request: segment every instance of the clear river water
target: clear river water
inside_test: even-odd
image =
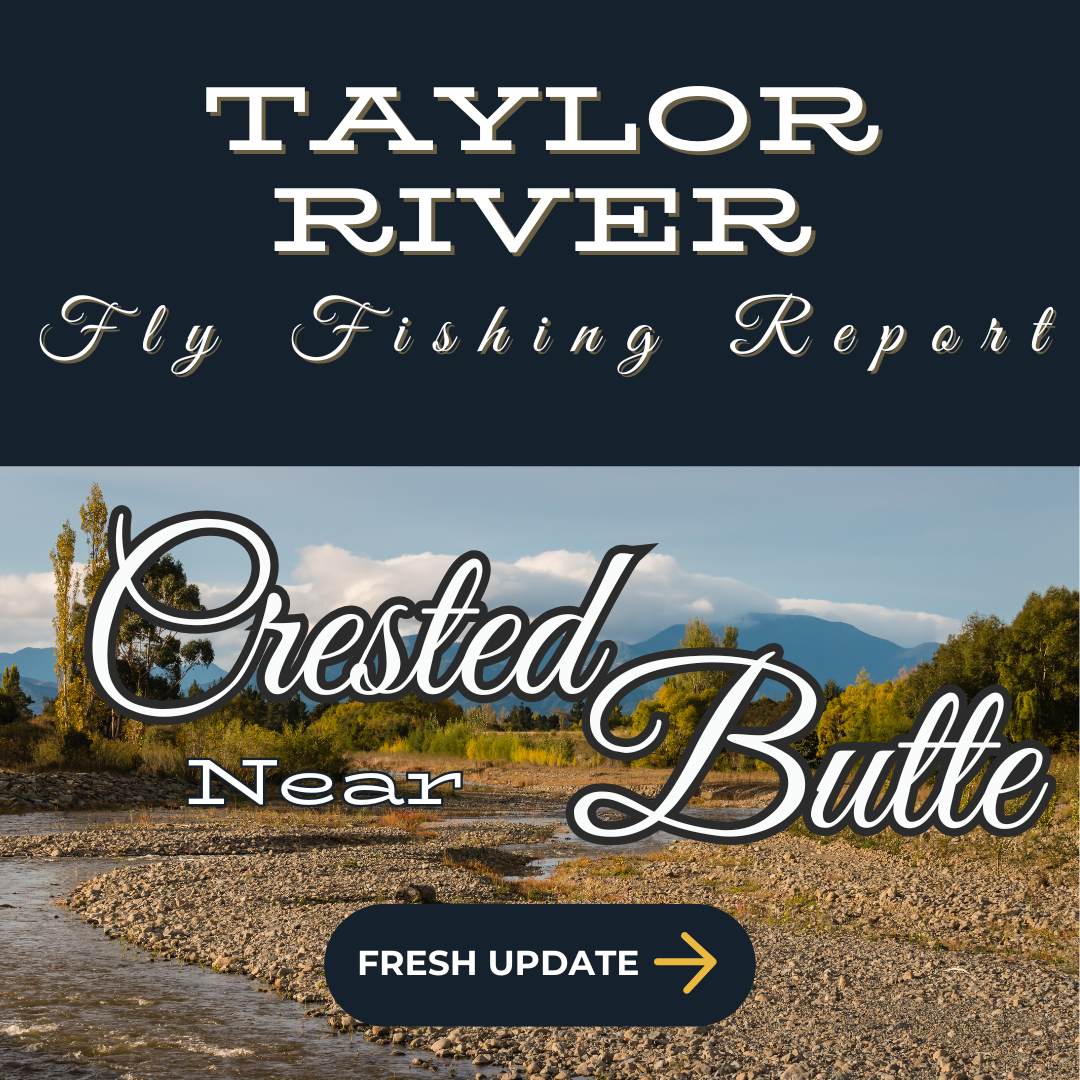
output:
[[[172,962],[150,962],[121,940],[111,940],[55,902],[59,895],[71,891],[79,881],[112,868],[118,862],[104,859],[5,859],[0,864],[0,904],[12,906],[0,908],[0,1075],[6,1080],[97,1080],[184,1080],[214,1076],[266,1080],[322,1080],[345,1072],[362,1080],[385,1080],[412,1058],[389,1057],[389,1049],[346,1035],[330,1035],[324,1020],[304,1019],[302,1006],[256,989],[254,982]]]

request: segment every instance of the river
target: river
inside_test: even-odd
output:
[[[127,943],[110,939],[55,902],[82,880],[118,865],[114,859],[3,859],[0,887],[0,907],[0,1074],[3,1078],[154,1080],[182,1080],[209,1075],[257,1080],[323,1080],[348,1069],[350,1076],[383,1080],[406,1058],[389,1058],[389,1048],[331,1033],[324,1021],[303,1018],[303,1006],[257,989],[254,982],[172,962],[150,962]],[[20,815],[24,822],[41,815]]]
[[[333,1034],[322,1020],[304,1018],[302,1005],[259,990],[254,982],[175,962],[152,961],[123,941],[110,939],[57,902],[84,880],[127,862],[158,861],[155,855],[128,860],[64,858],[3,859],[0,888],[0,1077],[51,1080],[186,1080],[207,1075],[260,1080],[323,1080],[346,1069],[361,1080],[383,1080],[407,1069],[412,1054],[391,1057],[390,1048],[366,1043],[362,1038]],[[128,812],[40,812],[0,816],[0,832],[40,834],[81,829],[93,824],[127,823]],[[565,859],[611,855],[611,849],[578,840],[560,820],[547,815],[498,815],[470,820],[521,820],[557,826],[555,851],[538,853],[537,867],[544,875]],[[660,833],[625,847],[628,854],[643,854],[666,846],[674,837]],[[720,819],[748,816],[753,810],[692,808],[693,815]],[[161,812],[160,820],[176,817],[175,812]]]

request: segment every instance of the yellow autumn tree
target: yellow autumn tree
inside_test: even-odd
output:
[[[658,767],[672,766],[677,762],[712,701],[732,676],[731,672],[712,670],[686,672],[667,678],[652,698],[639,703],[631,716],[631,729],[638,734],[649,723],[652,712],[661,711],[669,717],[669,728],[663,744],[639,764]],[[723,647],[738,648],[738,628],[726,625],[721,639],[707,623],[697,617],[690,617],[678,646],[682,649]]]
[[[81,585],[80,574],[74,570],[75,534],[70,524],[67,520],[60,530],[55,548],[49,553],[54,569],[56,614],[53,619],[55,636],[54,663],[58,689],[55,705],[56,724],[63,735],[72,727],[79,731],[79,725],[72,723],[78,712],[76,704],[80,698],[79,669],[75,662],[72,624],[75,601]]]
[[[81,571],[75,567],[76,534],[67,520],[62,527],[50,556],[54,569],[56,613],[53,620],[55,635],[54,661],[58,690],[55,708],[56,724],[63,735],[72,730],[91,734],[100,733],[110,719],[115,729],[119,719],[111,715],[96,693],[86,673],[84,655],[87,608],[109,567],[107,544],[108,511],[99,485],[95,482],[80,510],[81,529],[88,548],[87,560]]]
[[[907,673],[902,670],[895,680],[874,683],[863,668],[854,683],[827,704],[817,727],[818,755],[823,756],[832,744],[838,742],[885,742],[910,728],[911,722],[904,709]]]

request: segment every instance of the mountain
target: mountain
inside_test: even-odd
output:
[[[928,642],[906,649],[888,640],[865,633],[849,624],[824,620],[812,616],[765,613],[751,613],[734,620],[739,629],[739,648],[754,650],[773,642],[782,645],[785,658],[806,670],[822,685],[832,676],[842,687],[853,683],[863,668],[876,683],[894,678],[902,667],[909,669],[932,658],[940,643]],[[25,648],[13,653],[0,653],[0,667],[18,664],[25,691],[35,698],[34,712],[41,711],[41,696],[57,694],[52,648]],[[618,649],[615,666],[647,654],[676,648],[684,630],[684,624],[674,624],[644,641],[633,644],[615,640]],[[195,679],[204,687],[228,674],[221,668],[213,664],[192,670],[183,681],[185,688]],[[640,687],[624,700],[623,709],[628,713],[639,702],[652,695],[660,684],[659,680]],[[567,704],[554,694],[530,705],[537,713]],[[518,699],[509,696],[492,704],[497,712],[504,704],[510,709]],[[764,692],[772,696],[783,695],[779,684],[767,683]],[[402,639],[411,649],[415,636]],[[458,694],[461,704],[468,703]]]
[[[0,670],[12,664],[18,666],[22,689],[34,699],[31,710],[36,716],[41,713],[43,705],[42,698],[46,696],[55,697],[58,691],[54,663],[54,650],[50,648],[33,648],[27,647],[12,653],[0,653]],[[204,689],[212,682],[225,677],[227,672],[215,664],[193,669],[183,680],[182,685],[186,688],[196,679]]]
[[[832,676],[842,688],[853,683],[863,668],[874,682],[895,678],[902,667],[909,669],[932,658],[941,643],[925,642],[912,648],[904,648],[888,640],[868,634],[847,623],[833,622],[810,616],[763,613],[751,613],[732,620],[739,628],[739,647],[751,651],[773,643],[781,644],[786,659],[807,671],[822,685]],[[684,624],[674,624],[646,640],[632,645],[615,640],[618,650],[615,666],[648,654],[677,648],[685,629]],[[623,699],[623,710],[628,713],[641,701],[652,696],[663,682],[656,680],[642,685]],[[552,707],[565,707],[567,703],[553,694],[531,706],[535,712],[549,712]],[[783,696],[787,687],[767,681],[759,695]],[[519,699],[508,697],[492,704],[497,711],[504,705],[511,708]],[[463,705],[466,700],[457,695]]]
[[[927,642],[906,649],[888,640],[868,634],[847,623],[829,621],[810,616],[767,613],[751,613],[732,620],[739,629],[739,648],[752,651],[773,643],[781,644],[786,659],[807,671],[822,685],[831,677],[842,687],[852,684],[864,668],[875,683],[895,678],[901,668],[910,669],[932,658],[941,643]],[[633,657],[676,648],[685,630],[684,624],[674,624],[650,638],[631,646]],[[624,711],[653,694],[661,684],[658,680],[644,685],[625,701]],[[787,691],[780,684],[767,682],[761,693],[771,697],[781,696]]]
[[[27,647],[13,653],[0,653],[0,668],[14,665],[18,666],[21,679],[31,678],[46,683],[55,684],[54,655],[52,648],[31,648]]]
[[[870,635],[847,623],[827,621],[813,616],[764,613],[751,613],[733,620],[739,631],[739,648],[753,651],[773,642],[783,646],[785,658],[806,670],[822,684],[831,676],[842,686],[853,684],[862,668],[875,683],[894,678],[902,667],[909,669],[932,658],[940,643],[927,642],[906,649],[886,639]],[[646,640],[630,647],[634,658],[653,652],[676,648],[684,630],[684,624],[675,624]]]

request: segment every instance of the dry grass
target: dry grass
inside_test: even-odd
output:
[[[639,791],[646,789],[659,790],[671,776],[672,768],[629,768],[623,763],[593,755],[594,761],[582,762],[569,766],[548,766],[525,762],[474,760],[386,750],[354,757],[352,767],[394,773],[425,771],[434,776],[453,771],[461,771],[464,782],[499,787],[552,792],[565,795],[591,784],[629,787]],[[690,801],[692,806],[754,806],[759,792],[775,786],[775,773],[751,770],[741,772],[710,772],[703,785],[706,795],[711,796],[720,788],[719,797],[697,798]]]
[[[450,867],[468,870],[485,877],[497,886],[499,893],[505,898],[512,898],[532,902],[552,903],[561,890],[555,882],[549,879],[524,878],[519,880],[509,880],[496,869],[481,859],[456,855],[452,849],[445,852],[442,859],[442,864]]]
[[[469,759],[404,751],[382,750],[353,755],[349,761],[350,769],[394,773],[427,772],[434,777],[449,772],[462,772],[465,782],[476,782],[492,763],[488,761],[478,761]]]
[[[396,808],[391,808],[372,820],[369,824],[385,827],[402,829],[410,834],[420,838],[432,839],[437,835],[434,831],[421,829],[422,824],[430,822],[441,822],[446,818],[417,810],[403,810]]]

